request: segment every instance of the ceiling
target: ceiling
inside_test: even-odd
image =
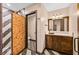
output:
[[[3,6],[15,11],[21,10],[23,8],[27,7],[33,3],[8,3],[10,4],[4,3]]]
[[[50,11],[63,8],[67,7],[72,3],[42,3],[48,11]],[[32,4],[34,3],[10,3],[8,4],[4,3],[3,6],[15,11],[21,10],[22,8],[27,7]]]
[[[70,3],[44,3],[43,5],[45,6],[48,11],[50,11],[59,9],[67,7],[72,4]]]

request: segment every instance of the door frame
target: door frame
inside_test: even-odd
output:
[[[78,36],[79,36],[79,16],[77,16],[77,32],[78,32]],[[78,55],[79,55],[79,39],[78,39],[78,44],[77,44],[78,45]],[[79,38],[79,37],[78,37]]]
[[[0,55],[2,55],[2,3],[0,3]]]
[[[34,14],[36,14],[36,28],[35,29],[36,33],[35,31],[36,37],[36,53],[37,51],[37,10],[34,10],[36,11],[32,11],[31,13],[26,14],[25,25],[25,39],[26,37],[25,41],[26,39],[25,44],[26,48],[28,48],[28,16]]]

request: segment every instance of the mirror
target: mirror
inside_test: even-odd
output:
[[[69,16],[65,16],[67,17],[63,17],[60,19],[48,19],[48,30],[51,31],[69,31]]]

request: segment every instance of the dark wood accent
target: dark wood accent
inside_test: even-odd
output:
[[[25,37],[26,41],[26,45],[25,43],[27,49],[28,47],[28,17],[29,15],[36,14],[36,34],[35,32],[36,36],[36,53],[37,51],[37,10],[33,11],[32,12],[27,14],[26,16],[25,25],[25,31],[26,35],[25,33],[26,39]]]
[[[2,4],[0,2],[0,56],[2,53]]]
[[[55,35],[45,35],[46,41],[46,49],[51,49],[56,51],[61,52],[68,54],[73,54],[73,37],[67,36]]]
[[[65,19],[66,17],[67,21],[67,31],[69,31],[69,16],[67,16],[62,18]]]
[[[65,31],[64,28],[65,30],[64,23],[64,19],[67,19],[67,26],[66,24],[67,28],[66,30],[69,31],[69,16],[64,16],[66,17],[62,17],[62,19],[54,19],[56,20],[48,19],[48,29],[49,33],[51,30],[49,28],[49,21],[51,20],[53,21],[53,25],[52,28],[53,26],[53,31],[56,31],[57,29],[57,24],[55,24],[55,20],[56,22],[58,20],[60,23],[59,27],[60,25],[60,31]]]
[[[79,50],[79,39],[78,41],[78,52]],[[78,54],[79,56],[79,51]]]
[[[57,29],[57,25],[55,24],[55,20],[53,20],[53,31],[56,31]]]
[[[11,12],[11,55],[13,55],[13,27],[12,29],[13,25],[13,14]]]
[[[26,15],[25,24],[25,47],[28,48],[28,19]]]
[[[78,36],[79,36],[79,16],[77,17],[77,32],[78,32]],[[78,40],[78,51],[79,51],[79,40]],[[79,55],[79,52],[78,52],[78,55]],[[79,5],[79,4],[78,4]],[[79,38],[79,37],[78,38]]]
[[[60,31],[64,31],[64,19],[61,19],[60,22]]]
[[[49,26],[49,21],[53,19],[48,19],[48,31],[50,31]]]
[[[79,16],[77,17],[77,32],[78,32],[78,36],[79,36]],[[79,51],[79,40],[78,40],[78,51]],[[79,52],[78,52],[78,55],[79,55]],[[79,4],[76,4],[79,5]],[[77,7],[78,7],[78,6]],[[75,42],[74,42],[75,43]]]
[[[67,21],[67,31],[69,31],[69,17],[66,18],[68,18]]]
[[[37,40],[29,39],[31,41],[35,41]]]

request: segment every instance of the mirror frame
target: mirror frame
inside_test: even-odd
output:
[[[67,33],[69,30],[69,16],[65,16],[65,17],[62,17],[62,21],[63,20],[66,18],[67,18]],[[53,20],[52,21],[54,20],[52,19],[48,19],[48,30],[50,33],[51,30],[49,28],[50,28],[49,21]],[[64,31],[66,30],[61,30],[60,28],[60,31]],[[53,29],[52,31],[54,31]],[[60,25],[60,27],[61,27],[61,26]],[[57,30],[56,29],[56,31],[57,31]]]

